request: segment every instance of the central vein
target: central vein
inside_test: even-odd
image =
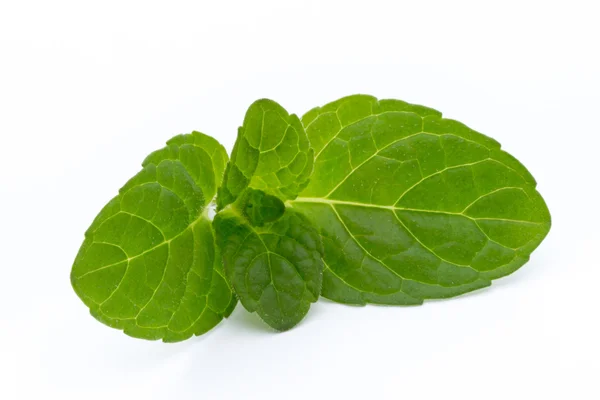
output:
[[[464,216],[464,214],[457,212],[451,212],[431,210],[419,209],[408,208],[404,207],[399,207],[392,205],[382,205],[356,202],[314,197],[299,197],[295,199],[286,201],[286,205],[293,207],[293,203],[316,203],[336,205],[350,205],[354,206],[384,209],[392,210],[411,211],[428,212],[449,214],[460,215]]]
[[[348,205],[352,206],[373,208],[390,210],[393,211],[407,211],[429,213],[461,216],[475,221],[482,220],[487,220],[511,222],[535,225],[540,225],[543,223],[539,222],[513,219],[490,217],[481,217],[477,218],[469,216],[462,212],[455,212],[439,210],[416,209],[414,208],[400,207],[393,205],[381,205],[348,201],[314,197],[299,197],[295,199],[286,201],[286,206],[291,207],[296,203],[313,203],[328,204],[332,206],[339,205]]]

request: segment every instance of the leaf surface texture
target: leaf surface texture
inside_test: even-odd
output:
[[[528,261],[530,253],[539,245],[550,229],[550,215],[544,201],[536,189],[536,181],[522,164],[500,148],[498,142],[456,121],[442,118],[441,113],[432,109],[395,100],[378,100],[370,96],[357,95],[347,97],[308,112],[302,120],[316,155],[314,169],[310,182],[297,198],[286,203],[308,217],[318,228],[323,240],[325,265],[322,295],[341,303],[419,304],[425,299],[451,297],[490,285],[491,280],[510,274]]]
[[[323,250],[319,234],[307,218],[293,210],[288,209],[276,222],[260,227],[254,227],[244,218],[231,209],[227,209],[217,215],[214,222],[219,245],[222,250],[227,276],[245,308],[251,312],[255,312],[270,326],[281,331],[290,329],[303,319],[312,303],[318,299],[321,290],[323,263],[321,258]]]
[[[218,198],[219,212],[214,221],[219,246],[222,250],[226,274],[242,304],[248,311],[257,313],[267,324],[278,330],[287,330],[297,324],[307,313],[311,303],[317,300],[321,289],[323,265],[321,238],[309,220],[295,211],[285,208],[284,201],[295,198],[300,190],[306,186],[313,167],[314,155],[301,122],[296,115],[291,115],[282,107],[274,101],[263,99],[252,104],[247,111],[232,154]]]
[[[168,142],[166,147],[153,153],[144,161],[142,170],[126,183],[116,196],[101,211],[85,234],[85,239],[72,268],[71,281],[76,292],[97,319],[134,337],[170,342],[183,340],[208,331],[233,310],[236,301],[225,278],[207,207],[215,195],[227,162],[227,155],[223,147],[215,140],[197,131],[191,134],[176,136]]]
[[[218,204],[219,210],[236,200],[241,193],[248,187],[260,190],[284,200],[296,197],[300,190],[306,186],[311,173],[314,160],[314,153],[310,146],[304,129],[298,117],[294,114],[290,115],[285,109],[272,100],[263,99],[255,102],[250,106],[245,116],[243,126],[239,128],[238,135],[232,154],[231,159],[227,167],[222,187],[219,191]]]

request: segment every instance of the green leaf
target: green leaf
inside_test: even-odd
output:
[[[510,274],[527,262],[532,251],[539,245],[550,229],[550,214],[543,199],[535,189],[537,183],[524,166],[509,154],[501,150],[497,142],[453,120],[445,119],[435,110],[395,100],[378,100],[369,96],[357,95],[344,98],[308,112],[302,120],[316,155],[314,170],[309,184],[296,199],[286,203],[305,215],[318,227],[323,240],[325,265],[322,296],[343,303],[419,304],[425,299],[451,297],[490,285],[491,280]]]
[[[311,303],[317,300],[321,289],[323,264],[321,259],[322,243],[317,231],[307,219],[294,211],[286,210],[283,201],[295,198],[300,190],[306,186],[313,167],[314,153],[310,147],[306,132],[297,116],[288,114],[280,105],[270,100],[263,99],[255,102],[249,107],[238,135],[231,159],[227,166],[223,186],[219,190],[218,201],[219,211],[213,224],[217,233],[217,241],[222,250],[226,275],[244,307],[251,312],[256,312],[270,326],[281,331],[289,329],[298,323],[308,311]]]
[[[272,100],[263,99],[255,102],[250,106],[245,116],[243,126],[239,128],[237,140],[232,153],[231,159],[227,167],[222,187],[219,191],[218,202],[219,211],[236,200],[239,195],[248,187],[260,190],[284,200],[295,198],[300,191],[305,187],[312,170],[314,155],[303,127],[297,116],[288,114],[284,108]]]
[[[123,186],[118,195],[104,207],[85,234],[85,238],[73,265],[71,279],[73,288],[97,319],[134,337],[171,342],[183,340],[210,330],[234,309],[236,301],[224,276],[220,254],[215,245],[214,233],[208,215],[208,205],[214,197],[227,161],[227,155],[223,147],[214,139],[198,132],[186,135],[179,135],[168,141],[166,147],[151,154],[143,163],[143,169]]]
[[[249,188],[244,192],[241,202],[243,205],[244,214],[252,226],[263,226],[267,223],[273,222],[280,218],[284,214],[285,208],[283,201],[276,197],[269,195],[262,191]]]
[[[323,250],[319,234],[310,222],[302,215],[289,209],[276,222],[261,226],[251,226],[247,218],[239,214],[236,207],[228,207],[215,217],[214,224],[219,246],[222,250],[226,274],[241,302],[248,311],[255,312],[270,326],[280,331],[288,330],[301,321],[308,311],[311,303],[317,301],[321,289],[323,265],[321,257]]]

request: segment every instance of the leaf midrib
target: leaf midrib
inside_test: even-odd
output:
[[[432,213],[461,216],[475,221],[484,220],[489,220],[510,222],[537,225],[542,225],[546,223],[542,222],[538,222],[522,220],[501,218],[494,218],[490,217],[484,218],[477,218],[469,216],[461,212],[453,212],[437,210],[418,209],[414,208],[381,205],[357,202],[330,199],[315,197],[297,197],[296,199],[287,201],[286,204],[292,208],[294,203],[317,203],[333,205],[346,205],[372,208],[385,209],[395,211],[408,211]]]

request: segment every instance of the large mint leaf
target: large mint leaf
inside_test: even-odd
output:
[[[240,194],[248,187],[260,190],[285,200],[295,198],[301,189],[306,186],[311,172],[314,159],[314,152],[310,147],[304,128],[296,115],[291,115],[282,107],[274,101],[266,99],[262,99],[253,103],[249,108],[244,119],[243,126],[239,128],[237,140],[232,153],[231,159],[226,169],[223,186],[219,191],[218,204],[219,210],[235,201]]]
[[[491,280],[510,274],[525,263],[550,229],[550,215],[542,197],[535,189],[536,181],[521,163],[501,149],[496,141],[452,120],[445,119],[435,110],[395,100],[379,100],[369,96],[356,95],[344,98],[308,112],[302,120],[316,155],[314,170],[310,182],[297,199],[286,203],[306,215],[319,229],[325,249],[325,265],[322,296],[344,303],[420,304],[424,299],[450,297],[489,285]]]
[[[97,319],[132,336],[147,339],[161,339],[166,342],[180,341],[208,331],[232,311],[236,301],[224,276],[221,258],[217,248],[207,206],[214,197],[228,159],[224,149],[216,140],[198,132],[187,135],[179,135],[168,142],[166,147],[151,154],[143,163],[143,169],[123,186],[118,195],[104,207],[85,234],[85,239],[72,268],[71,281],[76,292]]]
[[[288,330],[301,321],[308,311],[311,303],[317,301],[321,289],[323,264],[321,258],[322,246],[319,234],[309,221],[299,213],[289,209],[276,222],[260,226],[252,226],[245,216],[240,214],[236,208],[230,207],[218,213],[214,220],[219,246],[222,250],[226,274],[245,308],[251,312],[255,312],[270,326],[281,331]]]

